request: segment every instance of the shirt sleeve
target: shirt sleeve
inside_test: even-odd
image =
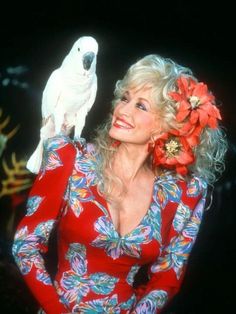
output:
[[[58,314],[69,312],[60,301],[49,274],[46,269],[43,255],[47,252],[49,236],[59,217],[63,206],[64,196],[73,167],[76,154],[76,149],[69,137],[63,136],[58,136],[45,140],[42,166],[39,173],[36,178],[29,194],[27,205],[27,212],[17,227],[12,248],[12,252],[16,263],[23,276],[26,283],[44,311],[48,314]]]
[[[205,182],[197,178],[193,178],[188,184],[183,182],[178,183],[178,187],[174,191],[178,190],[179,200],[169,201],[167,203],[163,209],[163,216],[166,210],[168,213],[168,208],[176,204],[176,210],[173,216],[168,233],[162,243],[161,253],[157,260],[149,267],[149,280],[143,293],[132,312],[132,314],[147,314],[161,313],[162,310],[179,290],[185,274],[188,259],[197,237],[202,218],[204,211],[205,202],[207,187]]]

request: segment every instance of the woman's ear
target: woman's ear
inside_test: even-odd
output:
[[[151,136],[150,142],[156,143],[155,142],[158,138],[160,136],[161,132],[160,128],[159,128],[153,132]]]
[[[150,140],[148,144],[148,150],[149,152],[153,151],[153,150],[155,146],[155,142],[158,137],[157,133],[155,132],[151,135]]]

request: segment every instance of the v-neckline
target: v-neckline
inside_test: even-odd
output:
[[[108,204],[106,199],[104,197],[103,199],[105,203],[105,207],[107,214],[106,216],[109,220],[113,229],[121,239],[126,238],[127,238],[135,232],[142,224],[142,223],[146,217],[148,217],[151,207],[151,206],[154,201],[154,192],[157,179],[155,176],[153,184],[152,192],[150,200],[149,205],[145,213],[135,227],[130,231],[129,231],[122,235],[116,228],[111,215]]]

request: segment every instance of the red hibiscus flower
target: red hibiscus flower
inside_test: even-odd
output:
[[[182,175],[186,175],[188,171],[187,166],[188,165],[194,162],[195,158],[192,150],[188,142],[185,137],[179,136],[175,136],[170,133],[165,133],[155,141],[155,145],[153,153],[153,164],[157,166],[160,165],[170,169],[175,169],[177,173]]]
[[[207,85],[201,82],[197,82],[190,78],[182,76],[177,79],[178,92],[170,92],[169,95],[172,99],[179,103],[179,109],[178,107],[176,118],[177,122],[186,122],[180,130],[182,135],[192,132],[195,126],[199,123],[200,127],[203,128],[208,125],[211,128],[217,128],[217,119],[221,120],[221,116],[219,111],[215,104],[215,99],[214,95],[209,92]]]

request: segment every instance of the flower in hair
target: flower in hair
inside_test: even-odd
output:
[[[217,127],[218,121],[216,120],[221,120],[221,116],[219,111],[215,104],[215,98],[213,94],[209,91],[207,85],[201,82],[197,82],[191,78],[180,76],[177,80],[177,91],[170,92],[169,96],[179,104],[176,117],[177,122],[183,122],[184,124],[180,130],[181,134],[186,134],[196,130],[193,129],[198,126],[198,132],[206,126],[208,126],[213,129]]]
[[[176,172],[182,175],[187,175],[187,165],[188,165],[194,162],[194,155],[192,150],[188,142],[185,137],[172,135],[169,131],[169,133],[164,133],[155,141],[155,145],[153,149],[153,163],[154,165],[176,170]]]
[[[215,97],[208,89],[207,85],[201,82],[198,82],[189,77],[181,76],[176,80],[177,87],[176,91],[169,92],[169,96],[178,104],[176,116],[176,121],[182,125],[179,129],[171,130],[167,133],[162,134],[155,142],[155,145],[153,149],[153,165],[160,166],[170,169],[175,169],[178,174],[185,175],[187,174],[188,170],[187,166],[193,163],[195,159],[193,148],[199,144],[201,132],[207,126],[213,129],[217,128],[218,120],[221,120],[221,116],[219,111],[215,104]]]

